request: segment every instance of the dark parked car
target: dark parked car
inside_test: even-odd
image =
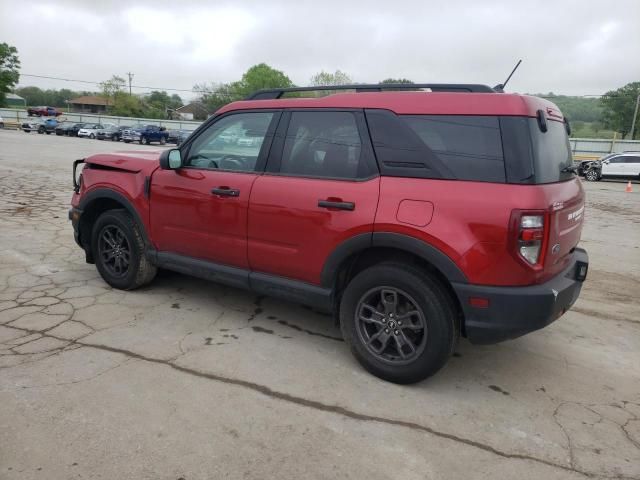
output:
[[[177,145],[181,145],[192,132],[187,130],[177,129],[175,130],[168,130],[168,134],[167,143],[174,143]]]
[[[563,315],[577,300],[588,271],[588,254],[579,246],[586,197],[581,181],[573,172],[567,122],[555,104],[534,96],[500,93],[485,85],[418,84],[432,91],[372,93],[381,90],[381,85],[358,85],[355,90],[370,93],[345,93],[317,98],[281,98],[301,88],[265,90],[222,107],[178,148],[154,151],[99,154],[74,162],[71,218],[75,239],[106,282],[114,288],[132,290],[151,282],[160,267],[308,305],[334,314],[347,345],[366,370],[386,380],[399,383],[414,383],[439,371],[454,352],[460,335],[479,345],[503,341],[545,327]],[[78,180],[75,173],[79,164],[86,163]],[[316,87],[320,90],[337,90],[342,87]]]
[[[97,139],[102,140],[110,139],[113,141],[120,141],[124,130],[132,128],[128,126],[120,126],[111,126],[101,130],[98,130],[96,137]]]
[[[37,107],[29,107],[27,110],[28,116],[52,116],[56,117],[62,115],[63,112],[59,110],[54,107],[44,106],[39,106]]]
[[[84,126],[84,123],[64,122],[56,127],[55,131],[56,135],[61,136],[77,136],[77,131]]]

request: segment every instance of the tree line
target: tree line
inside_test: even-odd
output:
[[[573,125],[573,136],[600,136],[607,130],[618,133],[621,137],[626,137],[630,132],[637,99],[640,94],[640,82],[632,82],[618,89],[609,91],[600,98],[589,98],[551,94],[536,94],[549,99],[557,105]],[[238,80],[228,83],[206,82],[194,84],[193,89],[196,100],[202,107],[196,115],[196,119],[202,119],[227,103],[245,98],[248,94],[261,89],[294,87],[294,83],[285,73],[261,62],[249,68]],[[114,115],[153,118],[171,118],[177,108],[183,105],[183,100],[178,94],[169,94],[165,91],[153,91],[147,95],[129,95],[124,78],[115,75],[101,83],[99,95],[107,99],[107,110]],[[4,106],[6,94],[12,91],[24,98],[28,105],[48,105],[58,107],[66,107],[66,101],[84,95],[95,95],[97,92],[46,89],[30,86],[14,89],[19,79],[20,62],[16,48],[5,43],[0,43],[0,106]],[[308,86],[342,85],[355,83],[349,74],[336,69],[336,72],[318,72],[309,79]],[[378,83],[414,83],[407,78],[387,78]],[[632,137],[640,139],[640,118]],[[322,95],[329,92],[321,91],[315,94]]]

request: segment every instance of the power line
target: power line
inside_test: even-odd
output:
[[[63,81],[70,82],[87,84],[96,85],[100,85],[104,82],[100,82],[85,80],[73,79],[41,75],[32,74],[20,73],[20,76],[39,78]],[[163,87],[157,87],[137,85],[130,85],[130,87],[135,88],[154,90],[177,91],[183,92],[200,93],[219,93],[215,91],[188,89],[169,88]]]

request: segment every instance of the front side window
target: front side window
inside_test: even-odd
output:
[[[366,176],[367,167],[362,156],[362,145],[355,117],[351,112],[323,112],[293,112],[291,118],[285,141],[280,170],[281,173],[292,175],[346,179],[354,179]]]
[[[256,113],[243,113],[226,116],[214,123],[194,141],[189,150],[186,165],[191,167],[249,172],[254,171],[261,148],[274,114],[270,112],[258,112]]]

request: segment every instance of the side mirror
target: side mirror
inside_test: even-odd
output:
[[[167,170],[174,170],[179,168],[182,166],[182,162],[180,150],[176,149],[172,149],[163,151],[160,157],[160,168]]]
[[[611,162],[609,160],[605,160],[601,163],[608,164]]]

